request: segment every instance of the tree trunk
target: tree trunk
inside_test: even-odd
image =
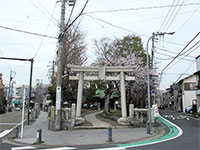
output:
[[[107,94],[106,97],[104,105],[104,113],[109,114],[110,112],[110,101],[109,97],[110,99],[110,94]]]

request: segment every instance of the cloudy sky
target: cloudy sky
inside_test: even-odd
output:
[[[121,38],[132,33],[141,37],[145,48],[147,41],[153,32],[175,32],[174,36],[170,35],[159,38],[155,45],[156,46],[155,59],[156,67],[159,74],[164,68],[160,89],[164,89],[174,82],[195,72],[196,70],[195,58],[200,54],[200,50],[199,46],[200,34],[193,40],[200,30],[200,0],[122,0],[90,0],[85,10],[85,14],[77,20],[81,22],[81,29],[86,35],[85,41],[87,45],[88,64],[95,60],[95,54],[93,42],[94,39],[99,39],[103,37],[108,37],[112,39],[116,38]],[[33,84],[38,79],[42,79],[44,83],[48,83],[48,66],[51,65],[51,61],[55,58],[55,54],[57,46],[57,41],[54,37],[58,37],[59,29],[61,3],[54,0],[17,0],[13,1],[2,1],[0,7],[0,57],[34,58],[34,63]],[[0,71],[3,75],[4,83],[8,84],[11,70],[16,72],[15,79],[17,84],[29,84],[30,62],[25,62],[4,60],[0,60]],[[82,8],[86,0],[77,0],[72,19],[75,18]],[[14,31],[9,29],[5,29],[5,27],[52,36],[50,37],[43,37]],[[176,59],[165,69],[169,62],[182,50],[184,54]],[[66,6],[66,21],[68,18],[72,7]],[[184,50],[184,48],[192,39],[192,41]],[[148,48],[151,49],[151,41]]]

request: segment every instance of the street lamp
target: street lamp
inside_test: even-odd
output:
[[[148,96],[148,119],[147,130],[147,134],[150,134],[151,128],[151,113],[150,98],[150,82],[149,67],[149,58],[148,47],[149,41],[153,38],[157,36],[163,36],[167,34],[170,35],[172,35],[176,32],[168,32],[170,33],[166,32],[157,32],[155,33],[148,39],[146,47],[147,63],[147,74],[148,90],[148,94],[147,92]]]

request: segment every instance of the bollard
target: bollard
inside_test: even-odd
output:
[[[17,124],[16,129],[16,138],[20,137],[19,136],[19,126]]]
[[[42,131],[43,130],[39,129],[37,131],[37,144],[41,144],[42,140]]]
[[[149,121],[147,121],[147,134],[151,134]]]
[[[108,128],[108,142],[112,142],[112,127],[110,125]]]

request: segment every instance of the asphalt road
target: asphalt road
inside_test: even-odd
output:
[[[200,150],[200,118],[197,119],[183,114],[177,113],[171,111],[165,110],[161,110],[160,113],[163,117],[177,125],[183,130],[183,134],[179,137],[175,139],[168,141],[156,144],[145,146],[136,147],[132,148],[126,148],[124,149],[137,150],[147,150],[145,149],[152,150],[156,150],[154,149],[163,150],[172,150],[176,149],[185,150]],[[101,146],[102,150],[121,150],[120,147],[116,147],[116,145],[109,145],[112,147],[108,148],[107,146]],[[0,146],[2,150],[6,149],[11,149],[11,147],[17,147],[17,145],[13,145],[4,143]],[[75,149],[95,149],[97,150],[101,147],[97,146],[85,146],[83,147],[75,147]],[[60,147],[55,148],[51,147],[34,147],[33,149],[44,149],[52,148],[56,150],[56,149]],[[165,129],[167,133],[170,130],[166,128]],[[70,147],[69,147],[64,150],[71,149],[71,147]]]
[[[4,130],[8,130],[15,126],[17,124],[21,122],[22,115],[22,111],[17,111],[13,110],[12,112],[7,112],[4,114],[0,114],[0,133],[4,131]],[[26,118],[26,113],[25,116]]]
[[[160,113],[163,117],[177,125],[183,130],[183,134],[179,137],[170,141],[160,143],[151,145],[138,147],[134,148],[129,148],[132,150],[146,150],[144,149],[153,150],[157,149],[160,150],[172,150],[176,149],[185,150],[200,150],[200,118],[197,119],[186,115],[167,110],[161,110]]]

